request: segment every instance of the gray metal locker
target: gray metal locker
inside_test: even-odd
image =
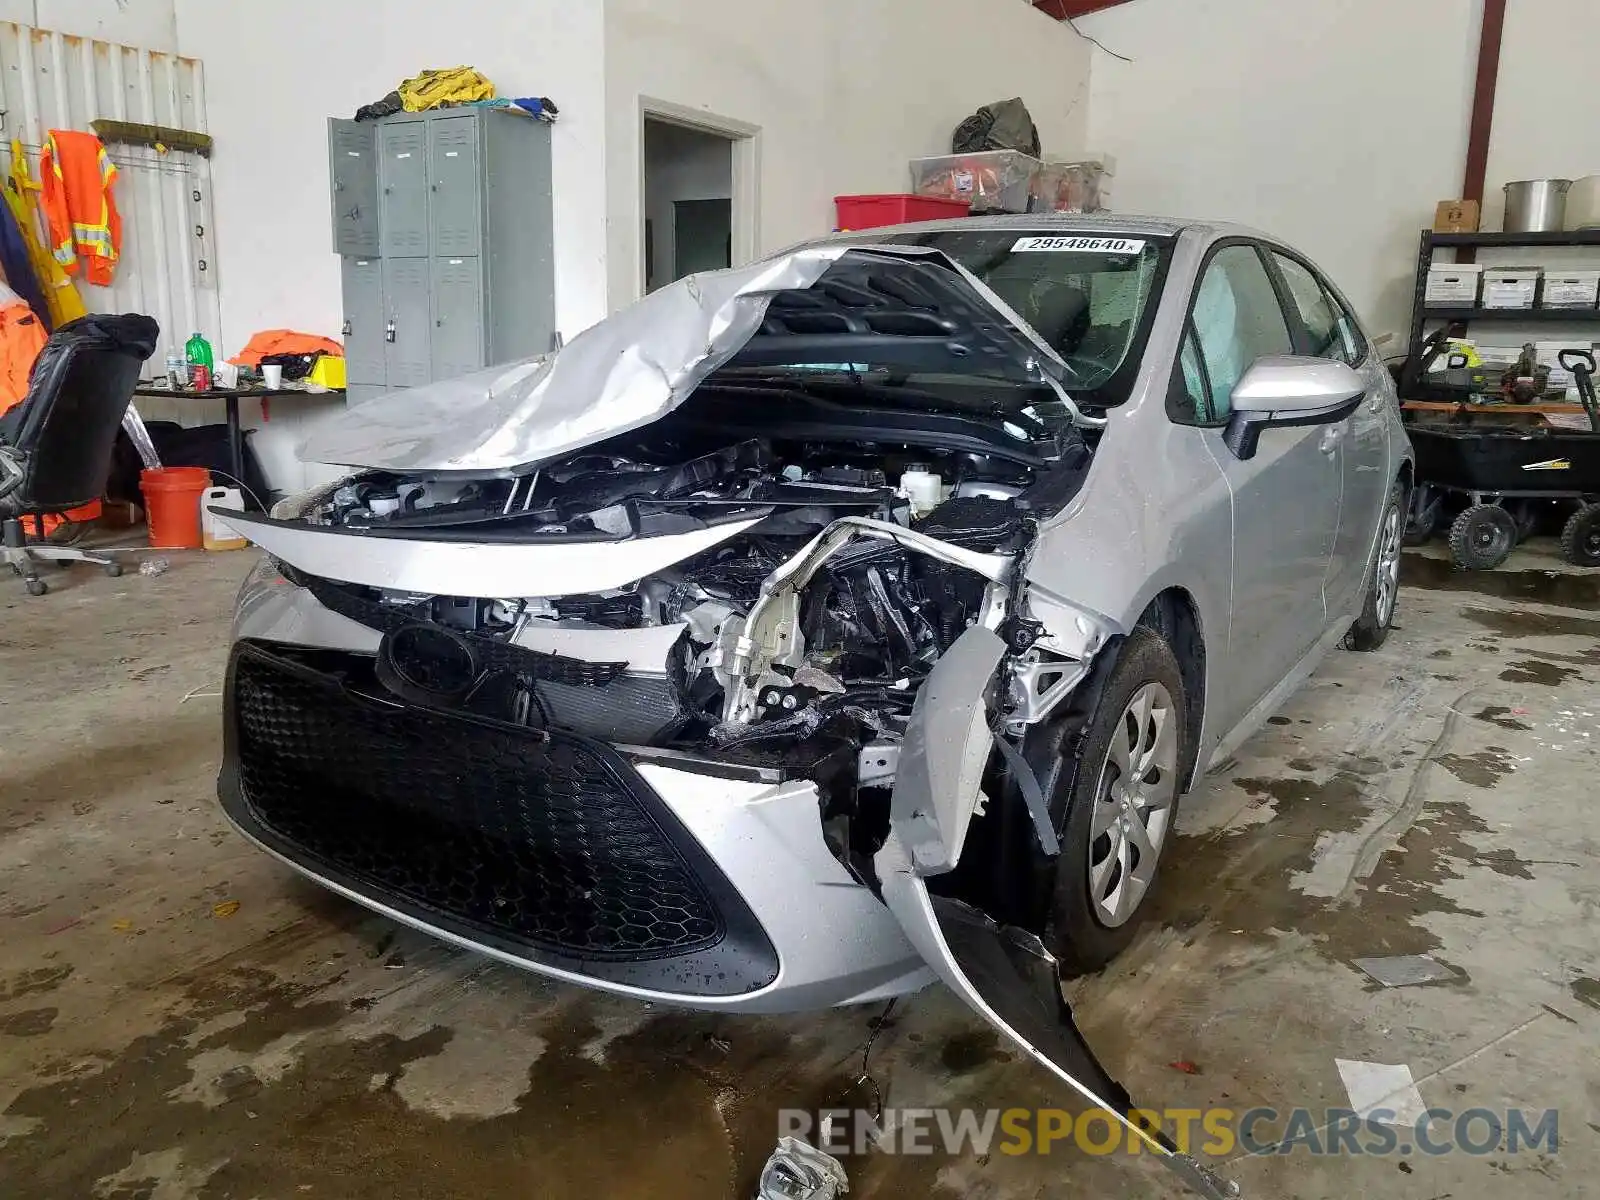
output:
[[[435,378],[446,379],[473,372],[485,366],[485,334],[482,320],[483,286],[480,258],[474,257],[436,258],[433,264],[433,315],[432,364]]]
[[[334,250],[341,255],[377,255],[379,251],[379,227],[376,146],[373,125],[349,120],[330,119],[330,169],[334,224]]]
[[[342,291],[344,307],[344,341],[348,384],[353,385],[376,385],[382,387],[387,383],[386,342],[385,336],[387,315],[385,311],[382,261],[374,255],[370,257],[345,256],[342,260]]]
[[[380,245],[383,256],[427,256],[429,247],[429,198],[426,127],[423,122],[380,125],[377,137],[379,152],[379,180],[382,190],[380,209]]]
[[[482,226],[482,178],[479,166],[480,123],[473,114],[435,119],[429,123],[431,197],[432,255],[437,256],[477,255],[481,252]]]
[[[386,381],[389,388],[418,386],[433,380],[431,349],[432,341],[431,280],[430,261],[425,258],[386,258],[381,261],[386,318]]]
[[[552,183],[549,125],[503,110],[480,108],[399,114],[368,123],[330,121],[330,152],[333,158],[335,245],[341,249],[350,401],[550,351],[555,333]],[[356,232],[357,217],[340,218],[341,206],[376,212],[376,225]],[[348,202],[365,185],[371,203]],[[361,177],[355,164],[370,163],[376,171]]]

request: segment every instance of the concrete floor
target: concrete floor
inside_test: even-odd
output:
[[[673,1013],[556,986],[443,947],[306,885],[229,832],[214,807],[219,687],[231,594],[253,559],[244,553],[182,560],[158,579],[61,572],[43,600],[0,578],[0,1197],[66,1200],[475,1197],[746,1197],[776,1135],[776,1109],[866,1102],[855,1080],[874,1009],[765,1020]],[[1426,1158],[1240,1158],[1224,1168],[1255,1197],[1538,1198],[1600,1195],[1600,688],[1600,576],[1544,574],[1558,563],[1536,548],[1492,576],[1455,576],[1435,558],[1409,556],[1399,631],[1378,655],[1336,654],[1263,734],[1189,800],[1153,926],[1113,970],[1070,989],[1087,1036],[1140,1102],[1156,1107],[1346,1105],[1334,1058],[1408,1064],[1430,1106],[1559,1108],[1560,1152]],[[893,1107],[1058,1105],[1062,1092],[937,988],[901,1004],[873,1050],[871,1070]],[[1060,1150],[1046,1158],[869,1157],[851,1160],[851,1197],[1164,1197],[1182,1194],[1151,1162]],[[1459,972],[1454,983],[1382,991],[1349,964],[1353,957],[1427,951]]]

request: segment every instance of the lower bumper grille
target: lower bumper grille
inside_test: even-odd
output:
[[[222,789],[231,814],[285,857],[322,869],[359,892],[485,944],[576,959],[586,965],[670,959],[679,991],[747,991],[776,976],[776,957],[740,898],[628,762],[601,743],[558,733],[543,735],[390,702],[362,691],[359,656],[335,655],[340,667],[313,656],[288,657],[245,642],[235,652],[228,683],[228,745]],[[707,959],[706,980],[723,975],[723,985],[684,986],[684,957]]]

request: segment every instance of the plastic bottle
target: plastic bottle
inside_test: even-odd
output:
[[[208,368],[214,368],[214,363],[212,349],[209,343],[201,333],[195,332],[186,344],[185,350],[188,363],[192,366],[197,365],[203,365]]]
[[[185,348],[187,361],[189,365],[192,385],[196,390],[204,391],[210,388],[214,366],[212,349],[209,343],[200,332],[195,332],[188,341]]]

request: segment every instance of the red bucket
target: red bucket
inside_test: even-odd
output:
[[[212,485],[209,469],[196,467],[164,467],[142,470],[140,485],[145,500],[148,519],[148,539],[151,547],[169,549],[200,549],[203,543],[200,503],[202,494]]]

